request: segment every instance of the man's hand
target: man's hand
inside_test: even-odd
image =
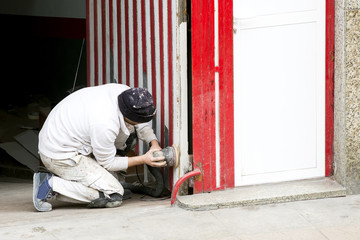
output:
[[[153,153],[160,150],[158,149],[150,149],[147,153],[142,156],[144,157],[143,159],[144,163],[150,166],[155,167],[165,167],[166,165],[165,157],[155,157],[154,158]]]
[[[128,167],[136,166],[137,165],[146,164],[153,167],[165,167],[166,165],[165,157],[154,157],[153,154],[154,152],[162,150],[157,140],[153,140],[150,144],[151,144],[150,150],[146,153],[144,155],[131,157],[128,158]]]

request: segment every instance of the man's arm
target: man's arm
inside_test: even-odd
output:
[[[144,164],[154,167],[162,167],[166,166],[166,161],[163,161],[165,157],[153,157],[153,152],[159,150],[160,148],[158,143],[155,139],[150,142],[155,146],[143,155],[131,157],[119,157],[115,156],[116,150],[114,143],[116,137],[116,133],[107,128],[103,125],[94,125],[91,129],[91,141],[95,157],[99,164],[108,170],[113,171],[117,171],[126,169],[129,167]]]
[[[128,167],[136,166],[139,165],[146,164],[153,167],[165,167],[166,165],[166,161],[162,161],[166,158],[162,157],[153,157],[153,152],[158,151],[158,149],[150,149],[146,154],[138,156],[130,157],[128,159]]]
[[[150,144],[151,148],[149,149],[154,149],[161,150],[161,148],[157,139],[156,135],[155,135],[153,130],[149,123],[143,123],[135,125],[135,126],[137,133],[137,135],[139,139],[144,141],[149,144]]]

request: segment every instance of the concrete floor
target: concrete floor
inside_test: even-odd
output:
[[[269,240],[274,239],[278,240],[299,239],[309,240],[313,239],[350,240],[360,239],[360,195],[356,195],[344,197],[292,202],[288,203],[251,206],[204,211],[190,211],[177,207],[170,207],[170,199],[159,201],[141,201],[138,196],[124,202],[121,207],[113,209],[88,209],[80,205],[72,205],[61,203],[54,204],[54,210],[46,213],[35,212],[32,202],[32,182],[5,178],[0,178],[0,240],[17,239],[44,239],[48,240],[57,239],[87,239],[157,239],[207,239]]]

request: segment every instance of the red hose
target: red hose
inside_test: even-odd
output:
[[[171,201],[171,205],[173,205],[174,204],[176,200],[177,194],[178,191],[180,186],[181,186],[183,182],[190,178],[194,176],[200,175],[201,174],[201,170],[199,169],[195,169],[192,171],[187,173],[179,179],[176,183],[174,188],[172,192]]]

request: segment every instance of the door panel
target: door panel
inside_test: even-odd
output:
[[[325,160],[325,33],[325,1],[279,0],[268,1],[264,0],[242,0],[234,2],[234,100],[235,156],[235,185],[243,185],[283,181],[324,176]]]
[[[317,1],[311,0],[270,0],[266,1],[262,0],[251,0],[253,1],[245,0],[234,0],[234,17],[238,17],[242,18],[247,17],[253,17],[257,16],[266,15],[295,12],[314,10],[318,9],[317,8]]]

